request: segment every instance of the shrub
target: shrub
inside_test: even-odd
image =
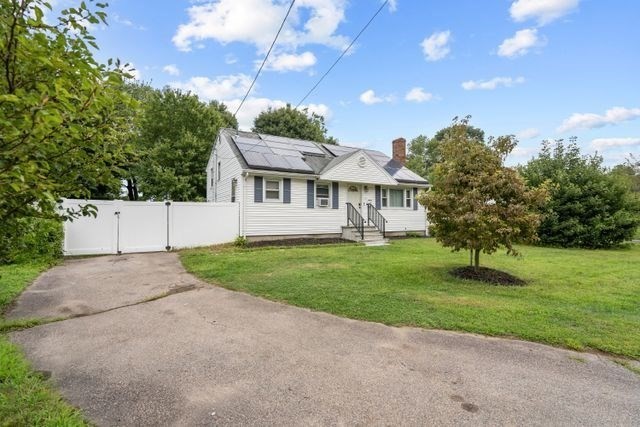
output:
[[[63,240],[64,239],[62,223],[58,220],[35,218],[22,218],[0,225],[0,264],[16,263],[32,261],[33,259],[52,261],[58,258],[62,255]]]
[[[545,209],[545,214],[538,233],[541,243],[552,246],[594,248],[609,248],[631,239],[640,221],[640,207],[637,198],[633,196],[630,185],[616,174],[608,172],[602,165],[602,156],[582,156],[578,147],[573,140],[566,146],[560,139],[553,144],[546,140],[538,157],[531,160],[522,170],[529,186],[535,187],[548,183],[551,197]]]
[[[248,245],[248,241],[246,237],[244,236],[239,236],[235,239],[234,244],[235,246],[243,248],[247,246]]]

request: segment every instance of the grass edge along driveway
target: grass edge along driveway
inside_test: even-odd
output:
[[[86,422],[79,411],[66,403],[43,376],[33,371],[28,362],[18,347],[10,343],[6,334],[0,333],[0,425],[77,426],[87,426]],[[50,262],[42,261],[35,261],[30,263],[7,265],[0,266],[0,315],[6,310],[11,302],[42,272],[50,266]],[[0,325],[4,323],[0,316]]]
[[[512,273],[528,282],[526,287],[504,287],[456,279],[447,274],[451,268],[468,264],[468,253],[452,253],[432,239],[403,239],[382,247],[339,245],[280,248],[241,249],[229,247],[184,250],[179,255],[187,271],[210,283],[274,300],[350,318],[377,322],[397,326],[414,326],[519,338],[583,351],[591,349],[640,360],[640,244],[612,250],[559,249],[527,246],[520,248],[524,257],[516,258],[499,253],[481,258],[483,265]]]

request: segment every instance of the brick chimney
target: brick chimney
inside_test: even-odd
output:
[[[401,137],[392,141],[392,158],[397,161],[403,165],[405,165],[406,161],[406,140]]]

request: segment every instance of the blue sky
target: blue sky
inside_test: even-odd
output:
[[[472,115],[472,124],[484,128],[488,135],[517,134],[521,144],[510,160],[511,164],[524,161],[537,151],[541,140],[576,136],[584,152],[599,151],[610,165],[622,161],[627,153],[640,154],[640,10],[640,2],[625,0],[396,0],[389,3],[355,45],[355,49],[339,63],[306,102],[311,109],[326,115],[329,132],[343,143],[390,151],[391,140],[401,135],[409,140],[419,134],[431,135],[449,124],[453,116]],[[158,87],[169,85],[196,92],[201,98],[222,100],[234,110],[250,82],[288,7],[288,0],[147,1],[110,0],[108,27],[95,28],[101,59],[116,57],[134,64],[140,79]],[[298,0],[265,71],[237,118],[246,129],[256,113],[270,105],[297,104],[381,4],[382,0]],[[59,7],[71,0],[58,0]]]

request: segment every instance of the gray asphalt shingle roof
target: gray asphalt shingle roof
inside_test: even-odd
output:
[[[391,158],[380,151],[353,147],[322,144],[311,141],[261,134],[230,129],[223,129],[219,136],[227,138],[234,152],[240,161],[243,168],[279,171],[318,175],[330,169],[343,161],[357,151],[363,150],[390,175],[399,182],[404,183],[427,184],[427,180]]]

